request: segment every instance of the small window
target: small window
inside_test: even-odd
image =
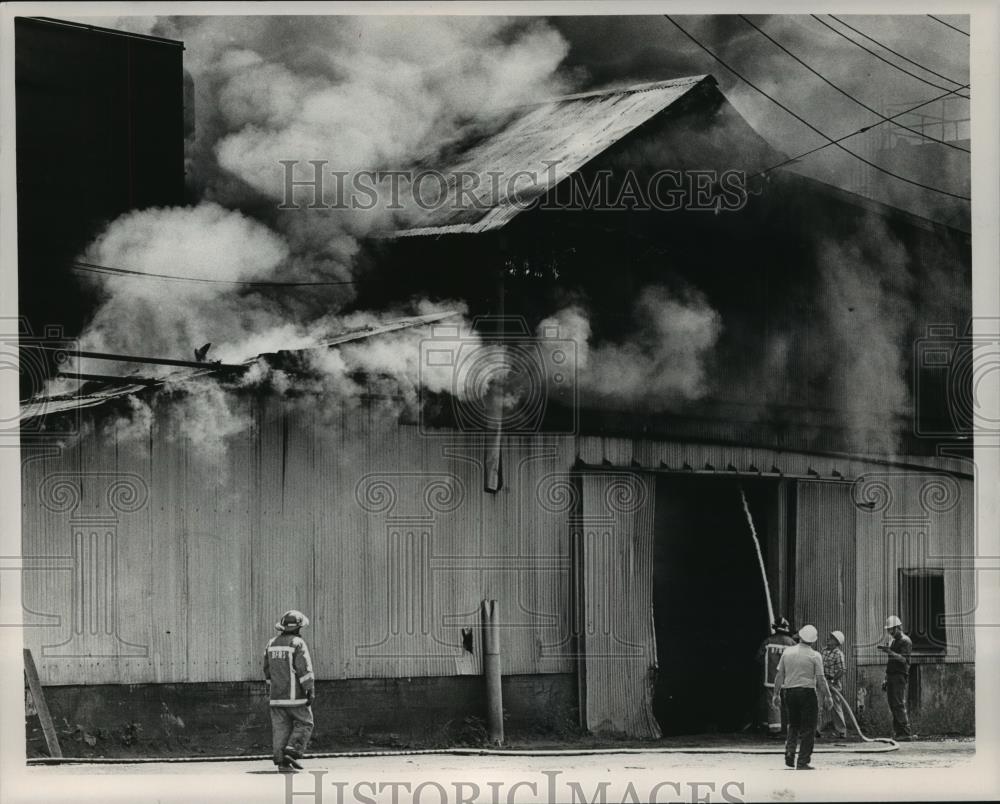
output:
[[[904,631],[911,639],[914,653],[944,653],[947,648],[945,624],[945,602],[943,573],[939,570],[916,570],[900,569],[899,574],[899,605]]]

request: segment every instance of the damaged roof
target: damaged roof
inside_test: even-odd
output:
[[[502,227],[538,198],[630,133],[702,84],[716,85],[711,75],[697,75],[622,88],[568,95],[520,108],[506,118],[499,129],[472,145],[442,170],[453,191],[456,174],[469,176],[469,194],[476,197],[477,204],[438,204],[415,219],[410,227],[394,231],[394,237],[484,232]]]
[[[181,384],[201,377],[228,372],[245,370],[260,360],[324,349],[408,328],[424,326],[455,316],[458,312],[446,311],[392,320],[375,326],[370,325],[346,331],[320,341],[310,348],[263,353],[236,364],[224,364],[208,362],[201,366],[159,375],[124,375],[102,381],[85,381],[76,392],[50,396],[38,395],[20,404],[20,421],[93,407],[156,387]],[[108,356],[107,360],[116,361],[116,356]],[[71,358],[73,350],[68,350]]]

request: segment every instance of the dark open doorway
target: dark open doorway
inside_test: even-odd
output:
[[[769,631],[766,599],[756,551],[741,502],[740,487],[744,488],[766,565],[774,523],[767,520],[775,508],[777,481],[699,475],[663,474],[657,479],[654,563],[654,615],[659,668],[654,693],[654,712],[664,734],[737,732],[755,720],[762,687],[756,652]]]

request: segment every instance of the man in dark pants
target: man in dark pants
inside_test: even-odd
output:
[[[907,709],[907,696],[912,643],[909,637],[903,633],[901,620],[895,614],[887,617],[885,629],[893,639],[889,645],[879,645],[878,649],[887,654],[888,659],[883,687],[887,694],[888,704],[892,714],[894,739],[901,741],[908,741],[912,739]]]
[[[806,625],[798,632],[800,643],[785,649],[780,658],[774,685],[773,704],[778,707],[783,690],[788,714],[788,732],[785,749],[785,763],[787,767],[802,770],[814,769],[810,763],[815,737],[819,708],[829,706],[831,695],[824,674],[821,655],[813,649],[819,634],[813,625]]]

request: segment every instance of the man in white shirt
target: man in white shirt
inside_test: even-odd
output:
[[[819,708],[831,705],[831,694],[824,675],[822,657],[813,649],[819,634],[813,625],[804,625],[799,632],[800,644],[786,648],[780,659],[774,685],[773,700],[775,705],[779,705],[782,689],[785,693],[785,702],[788,714],[788,731],[785,750],[785,763],[787,767],[803,770],[811,770],[810,760],[814,744]]]

